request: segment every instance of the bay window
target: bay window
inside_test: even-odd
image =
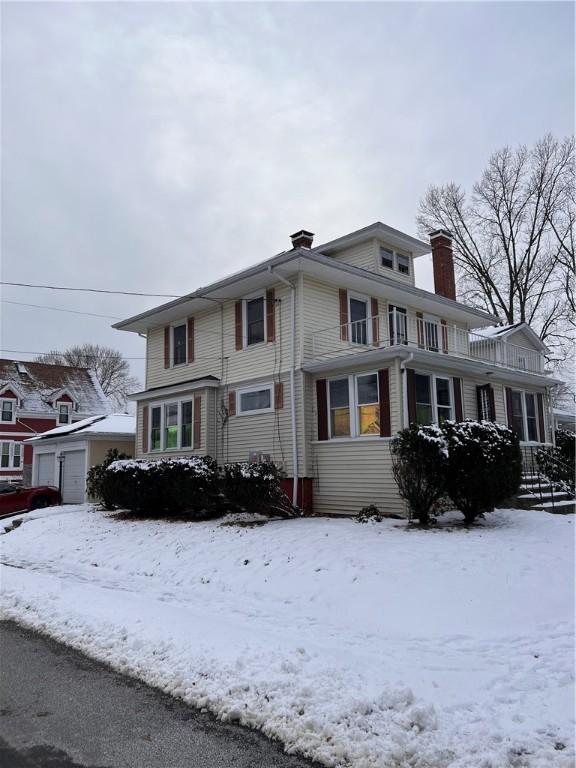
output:
[[[414,373],[415,390],[416,420],[418,424],[426,425],[434,423],[441,424],[445,421],[453,419],[453,406],[452,387],[450,379],[431,375]]]
[[[376,372],[362,373],[329,380],[328,387],[329,433],[330,438],[340,438],[380,436],[380,410],[378,376]]]
[[[150,406],[149,446],[151,451],[159,451],[183,449],[190,449],[194,447],[194,400],[188,399],[158,404]]]

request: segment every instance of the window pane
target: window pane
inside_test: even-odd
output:
[[[532,417],[527,417],[528,436],[528,440],[533,441],[538,441],[538,434],[537,423],[536,418]]]
[[[393,252],[387,248],[381,247],[380,252],[381,262],[382,266],[392,269],[393,267]]]
[[[13,402],[9,401],[2,401],[2,421],[12,421],[13,415]]]
[[[358,425],[360,435],[380,434],[380,409],[379,405],[361,405],[358,409]]]
[[[535,398],[533,394],[527,393],[525,395],[526,407],[526,411],[527,417],[535,418],[536,416]]]
[[[176,448],[178,445],[178,404],[171,404],[166,406],[165,407],[165,448]]]
[[[525,440],[524,422],[523,415],[523,400],[521,392],[513,391],[512,394],[512,426],[519,436],[521,440]]]
[[[331,408],[331,437],[346,437],[350,436],[350,417],[349,408]]]
[[[186,363],[187,359],[187,352],[186,348],[187,338],[186,340],[187,333],[186,324],[172,328],[173,336],[173,364],[176,365]]]
[[[424,425],[433,423],[432,410],[431,405],[421,404],[417,403],[416,408],[416,423]]]
[[[184,447],[192,447],[192,401],[182,402],[182,423],[181,446]]]
[[[67,424],[69,421],[69,406],[64,404],[59,404],[59,424]]]
[[[403,274],[409,274],[409,258],[401,254],[397,254],[398,271]]]
[[[10,443],[2,443],[0,458],[0,466],[3,468],[7,468],[9,465],[9,461]]]
[[[265,329],[264,318],[264,298],[260,297],[256,299],[246,301],[247,344],[249,345],[265,341],[264,327]]]
[[[450,388],[450,383],[448,379],[444,379],[436,378],[436,386],[437,404],[440,406],[451,406]]]
[[[452,413],[451,408],[441,407],[439,405],[438,409],[438,422],[440,426],[444,421],[452,419]]]
[[[356,378],[357,388],[357,401],[359,405],[367,404],[378,403],[378,381],[377,374],[371,374],[367,375],[359,376]]]
[[[418,424],[430,424],[433,420],[433,414],[431,392],[431,384],[430,377],[425,375],[416,374],[414,375],[416,395],[416,419]]]
[[[271,392],[269,387],[261,390],[241,394],[240,399],[240,408],[242,412],[257,410],[265,410],[271,408]]]
[[[350,311],[351,333],[353,343],[367,344],[367,325],[366,320],[368,316],[368,309],[366,301],[350,298]]]
[[[21,445],[18,443],[14,443],[13,450],[13,467],[18,469],[21,465]]]
[[[151,409],[151,423],[150,446],[152,450],[159,450],[161,447],[161,442],[160,438],[161,434],[161,407],[155,407]]]
[[[332,380],[329,382],[330,408],[344,407],[348,407],[349,403],[349,389],[347,377],[342,379]]]

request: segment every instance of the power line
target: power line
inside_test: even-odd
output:
[[[0,352],[4,353],[32,355],[40,356],[45,355],[60,354],[64,355],[65,351],[61,353],[57,350],[42,351],[35,351],[8,349],[0,349]],[[164,360],[164,355],[135,356],[131,357],[122,355],[123,358],[127,360]],[[227,359],[227,355],[222,358],[219,354],[218,356],[194,356],[194,362],[199,361],[210,361]],[[112,356],[107,356],[99,357],[98,360],[111,359],[116,359],[116,355]]]
[[[0,285],[5,285],[21,287],[47,289],[54,290],[67,291],[86,292],[108,294],[134,296],[164,298],[170,298],[174,299],[182,297],[180,295],[159,294],[136,292],[122,291],[88,288],[68,287],[48,285],[38,284],[29,284],[13,282],[0,281]]]
[[[116,316],[110,316],[99,314],[68,309],[48,306],[25,303],[2,299],[0,302],[4,304],[8,304],[26,307],[71,313],[79,315],[85,315],[99,318],[116,320],[120,320],[123,318]]]

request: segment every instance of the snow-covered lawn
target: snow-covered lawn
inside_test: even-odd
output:
[[[28,624],[221,717],[247,724],[283,741],[287,749],[315,758],[329,766],[437,768],[573,767],[573,517],[513,510],[498,511],[471,530],[408,531],[403,521],[361,525],[351,520],[305,519],[274,522],[253,529],[210,523],[121,521],[85,506],[45,510],[29,515],[21,526],[0,538],[3,615]]]

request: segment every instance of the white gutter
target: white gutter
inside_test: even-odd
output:
[[[296,288],[291,282],[274,270],[270,265],[268,269],[270,273],[275,275],[278,279],[289,287],[291,292],[291,322],[292,344],[292,363],[290,371],[290,389],[291,411],[292,449],[293,473],[293,481],[292,502],[295,507],[297,503],[298,479],[298,455],[297,438],[296,415],[295,388],[296,348],[296,315],[295,306]]]

